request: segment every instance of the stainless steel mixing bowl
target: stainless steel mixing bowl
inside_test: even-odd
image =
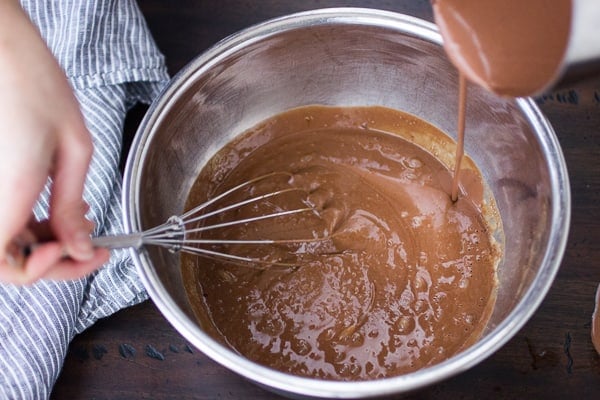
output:
[[[123,199],[126,229],[136,231],[157,225],[172,215],[181,213],[189,190],[200,169],[216,151],[234,137],[262,120],[293,107],[314,104],[337,105],[381,105],[409,112],[436,125],[454,137],[457,114],[457,74],[447,60],[441,46],[441,38],[434,25],[408,16],[366,9],[326,9],[291,15],[249,28],[222,41],[195,59],[176,76],[151,107],[141,125],[132,147],[125,174]],[[497,350],[523,326],[539,305],[552,283],[564,251],[570,216],[570,193],[564,160],[553,130],[531,99],[500,99],[475,87],[469,87],[466,150],[482,171],[500,209],[505,235],[505,255],[499,267],[499,289],[496,306],[488,326],[480,340],[466,350],[442,363],[402,376],[374,381],[354,382],[337,382],[291,376],[253,363],[209,337],[195,318],[183,287],[178,256],[156,247],[132,253],[140,275],[151,297],[163,314],[186,339],[211,358],[243,376],[271,390],[288,395],[333,398],[362,398],[406,392],[435,382],[470,368]]]

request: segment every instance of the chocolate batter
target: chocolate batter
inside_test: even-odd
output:
[[[329,238],[314,242],[272,246],[214,246],[215,250],[267,260],[288,262],[295,267],[255,265],[251,267],[182,254],[182,271],[188,294],[199,319],[209,333],[251,360],[291,374],[337,380],[365,380],[404,374],[447,359],[475,341],[485,327],[495,301],[497,262],[501,253],[491,235],[500,224],[493,206],[484,202],[482,179],[470,158],[464,157],[460,183],[461,191],[456,202],[451,201],[452,172],[446,165],[450,164],[457,144],[436,128],[412,115],[380,107],[340,108],[314,106],[295,109],[266,120],[220,151],[201,172],[188,198],[188,208],[246,180],[274,171],[287,171],[292,174],[261,181],[234,197],[240,199],[286,187],[303,188],[263,203],[220,215],[206,224],[264,214],[280,208],[291,209],[310,203],[320,212],[318,216],[310,212],[268,221],[203,233],[203,237],[292,239]],[[222,206],[237,200],[226,198]]]
[[[571,25],[571,0],[496,0],[492,1],[454,0],[432,0],[435,20],[444,38],[444,46],[451,60],[461,72],[474,82],[499,94],[510,96],[527,96],[540,93],[559,73],[562,60],[566,51]]]

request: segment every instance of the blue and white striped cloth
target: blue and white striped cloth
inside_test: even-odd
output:
[[[141,13],[134,0],[63,0],[33,1],[23,0],[22,5],[37,26],[69,78],[94,141],[95,149],[86,184],[84,196],[90,207],[88,217],[96,223],[96,235],[116,233],[122,230],[120,201],[121,191],[121,180],[118,169],[122,143],[122,130],[126,111],[137,102],[150,102],[168,79],[163,57],[156,47]],[[30,287],[0,285],[0,399],[45,399],[49,397],[62,365],[69,343],[73,337],[101,318],[146,299],[147,295],[125,250],[112,253],[110,262],[92,276],[71,282],[42,281]],[[41,196],[35,210],[36,217],[41,219],[47,216],[48,194],[47,189]]]

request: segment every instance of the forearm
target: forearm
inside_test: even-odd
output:
[[[31,36],[31,30],[37,31],[31,23],[29,19],[18,0],[0,0],[0,54],[2,54],[4,50],[13,50],[17,43],[16,38],[20,38],[23,33],[26,33],[26,36]]]

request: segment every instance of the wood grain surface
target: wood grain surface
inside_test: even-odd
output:
[[[594,294],[600,278],[600,77],[538,97],[536,101],[553,126],[563,149],[569,172],[572,191],[572,223],[566,252],[558,275],[546,299],[528,323],[504,346],[489,358],[466,372],[405,397],[409,399],[539,399],[600,399],[600,358],[593,348],[590,337],[591,316],[594,305]],[[53,391],[52,399],[277,399],[281,397],[260,388],[220,366],[189,345],[166,321],[149,300],[104,319],[74,339],[69,349],[62,372]],[[140,5],[159,46],[166,56],[170,72],[175,73],[194,57],[229,34],[270,18],[304,10],[336,6],[357,6],[392,10],[429,20],[433,17],[427,0],[383,1],[303,1],[281,0],[245,1],[225,0],[172,1],[142,0]],[[129,116],[126,132],[130,138],[144,111],[144,107],[137,107]]]

